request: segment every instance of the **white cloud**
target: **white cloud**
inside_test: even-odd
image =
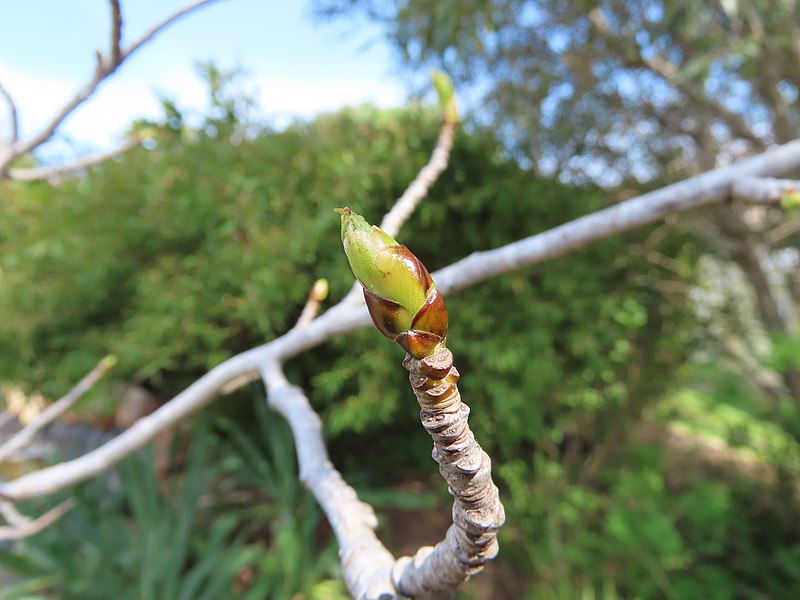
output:
[[[100,147],[108,147],[119,137],[133,118],[146,115],[153,116],[158,114],[158,103],[152,93],[147,87],[128,81],[112,81],[103,85],[92,98],[81,105],[63,124],[58,133],[73,139],[79,144]],[[27,137],[41,130],[76,93],[79,83],[60,79],[42,77],[18,72],[0,65],[0,73],[6,87],[13,97],[17,106],[21,137]],[[9,116],[7,110],[0,119],[0,126],[6,138],[9,125]]]
[[[356,105],[364,103],[371,103],[381,107],[399,106],[404,102],[405,94],[401,86],[388,81],[335,79],[329,80],[312,80],[271,79],[260,82],[261,91],[258,98],[261,108],[268,118],[280,123],[295,117],[307,118],[323,112],[332,111],[347,105]]]
[[[92,98],[79,107],[64,123],[59,133],[74,142],[77,147],[107,148],[115,144],[134,118],[156,118],[161,114],[159,95],[176,101],[179,106],[194,111],[203,111],[207,96],[204,84],[188,69],[178,74],[160,73],[150,81],[127,77],[123,71],[106,81]],[[290,79],[278,77],[254,77],[252,71],[243,81],[245,90],[255,90],[260,112],[269,121],[280,126],[297,117],[306,118],[344,106],[370,102],[382,107],[402,105],[405,97],[403,87],[396,82],[378,79]],[[0,78],[17,102],[22,136],[31,135],[43,127],[77,89],[78,82],[49,78],[21,73],[0,64]],[[8,115],[4,111],[0,117],[0,131],[5,135],[8,130]],[[56,153],[66,151],[58,143]],[[53,153],[45,149],[45,156]]]

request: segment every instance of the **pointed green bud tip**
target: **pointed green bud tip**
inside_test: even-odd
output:
[[[412,356],[418,359],[431,354],[444,346],[447,329],[447,312],[441,294],[436,288],[426,268],[409,250],[378,227],[369,224],[365,219],[348,208],[335,209],[341,216],[341,233],[344,250],[352,270],[364,289],[364,296],[375,327],[388,338],[398,343]]]
[[[432,73],[432,82],[438,96],[441,109],[445,120],[451,123],[457,123],[459,119],[454,90],[451,78],[445,73],[435,69]]]

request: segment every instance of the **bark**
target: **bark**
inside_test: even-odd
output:
[[[504,522],[505,516],[497,488],[491,479],[491,460],[476,441],[468,425],[469,407],[461,401],[457,385],[459,374],[453,365],[453,354],[446,348],[430,356],[419,360],[407,355],[403,363],[410,373],[409,379],[421,409],[421,422],[434,441],[433,457],[454,498],[453,521],[444,540],[435,546],[421,548],[413,558],[403,557],[396,563],[393,574],[395,586],[403,594],[414,597],[436,597],[429,594],[452,589],[469,576],[481,572],[486,561],[495,557],[498,551],[497,532]]]

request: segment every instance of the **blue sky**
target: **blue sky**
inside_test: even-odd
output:
[[[355,20],[326,23],[314,22],[307,1],[220,0],[178,21],[141,50],[102,86],[95,97],[65,122],[63,133],[79,149],[109,146],[134,117],[159,115],[158,94],[176,99],[181,106],[201,108],[205,93],[197,78],[194,65],[209,59],[223,69],[241,67],[247,72],[246,87],[256,91],[261,113],[279,125],[296,116],[307,117],[319,112],[368,101],[385,107],[403,104],[407,92],[390,51],[375,26]],[[0,80],[16,99],[24,134],[34,132],[92,73],[95,48],[107,48],[110,27],[108,4],[105,0],[31,0],[6,2],[0,24]],[[122,0],[126,17],[123,40],[133,40],[151,26],[190,1],[186,0]],[[8,138],[8,116],[4,103],[0,107],[0,136]]]

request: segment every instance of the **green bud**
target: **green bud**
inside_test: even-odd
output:
[[[114,367],[118,362],[118,356],[111,354],[113,355],[107,355],[101,359],[99,364],[101,369],[108,370]]]
[[[327,279],[321,278],[316,281],[312,287],[310,295],[313,299],[319,302],[323,301],[327,298],[329,291],[329,283]]]
[[[336,209],[341,214],[343,247],[352,270],[364,289],[365,300],[376,328],[388,338],[396,342],[417,359],[432,354],[444,345],[447,328],[447,312],[441,294],[436,288],[426,268],[409,250],[379,228],[368,224],[364,218],[354,213],[348,208]]]
[[[432,81],[438,96],[442,113],[446,121],[453,123],[457,123],[459,119],[452,80],[446,73],[435,69],[432,73]]]
[[[781,206],[784,210],[789,210],[800,209],[800,191],[792,190],[787,190],[783,192],[780,200]]]

